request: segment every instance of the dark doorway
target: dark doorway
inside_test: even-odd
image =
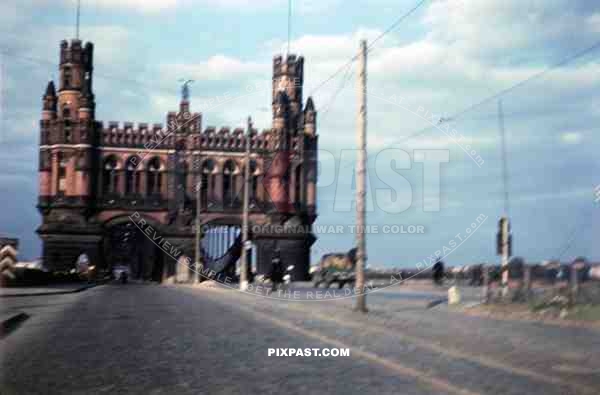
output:
[[[116,266],[125,266],[129,267],[130,275],[132,279],[152,281],[161,281],[163,268],[162,254],[158,247],[147,237],[146,237],[134,223],[130,222],[125,222],[111,226],[105,234],[103,245],[105,259],[110,270]]]

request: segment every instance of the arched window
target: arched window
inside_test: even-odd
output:
[[[214,180],[215,178],[213,173],[214,169],[214,162],[212,159],[208,159],[202,163],[201,170],[201,185],[202,187],[200,191],[202,205],[205,209],[208,203],[208,196],[214,195]]]
[[[69,89],[71,88],[72,76],[72,72],[70,67],[65,67],[63,71],[63,88],[65,89]]]
[[[64,128],[65,142],[67,144],[72,142],[72,135],[71,128],[71,124],[69,120],[67,120],[66,119]]]
[[[68,160],[63,153],[58,153],[58,163],[57,194],[60,196],[64,196],[66,189],[66,179]]]
[[[71,143],[72,138],[71,125],[71,113],[70,108],[66,105],[64,105],[62,111],[62,115],[64,122],[64,129],[65,143]]]
[[[236,167],[233,161],[229,160],[225,164],[223,168],[223,198],[223,204],[231,206],[234,204],[236,196],[236,177],[235,173]]]
[[[303,176],[303,172],[302,165],[298,165],[295,169],[294,186],[294,202],[297,204],[301,204],[303,199],[302,198],[303,185],[304,181]]]
[[[140,176],[137,164],[138,164],[140,159],[136,156],[132,156],[127,160],[125,176],[126,177],[125,184],[125,193],[129,195],[130,194],[135,194],[140,192]]]
[[[161,164],[159,158],[155,157],[150,160],[148,164],[147,185],[147,193],[151,195],[152,194],[160,194],[162,185],[162,181]]]
[[[103,164],[103,174],[102,178],[103,182],[103,186],[102,190],[104,194],[111,194],[117,192],[118,180],[117,165],[117,161],[115,157],[111,156],[106,158]]]
[[[183,157],[179,157],[178,162],[179,162],[175,169],[175,173],[176,195],[176,199],[180,204],[184,204],[186,197],[188,177],[188,165]]]
[[[249,200],[251,201],[256,200],[258,184],[257,165],[256,161],[254,160],[250,160],[249,177],[250,181],[249,190]]]

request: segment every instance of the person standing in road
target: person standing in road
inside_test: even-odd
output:
[[[283,265],[280,256],[280,251],[277,247],[274,252],[271,263],[271,269],[270,278],[273,285],[273,290],[276,290],[278,286],[280,286],[283,281]]]
[[[444,263],[439,259],[438,259],[432,268],[433,280],[436,285],[442,285],[443,281],[444,273]]]

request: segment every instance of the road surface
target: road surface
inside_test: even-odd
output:
[[[356,317],[350,310],[351,300],[310,302],[274,301],[229,290],[203,288],[129,284],[100,286],[77,294],[1,299],[2,311],[24,311],[31,317],[12,333],[0,341],[1,365],[0,394],[88,394],[92,393],[147,394],[324,394],[376,393],[381,394],[596,394],[600,381],[600,334],[589,330],[528,323],[516,323],[464,316],[441,310],[427,310],[414,299],[403,305],[397,300],[391,309],[384,303],[374,304],[369,315]],[[268,357],[268,348],[350,348],[350,357]]]

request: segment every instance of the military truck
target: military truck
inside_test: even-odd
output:
[[[315,288],[317,288],[324,284],[327,289],[333,284],[337,282],[338,288],[343,288],[347,284],[353,287],[355,282],[356,247],[345,253],[332,253],[323,255],[320,261],[317,269],[313,274],[313,284]]]

